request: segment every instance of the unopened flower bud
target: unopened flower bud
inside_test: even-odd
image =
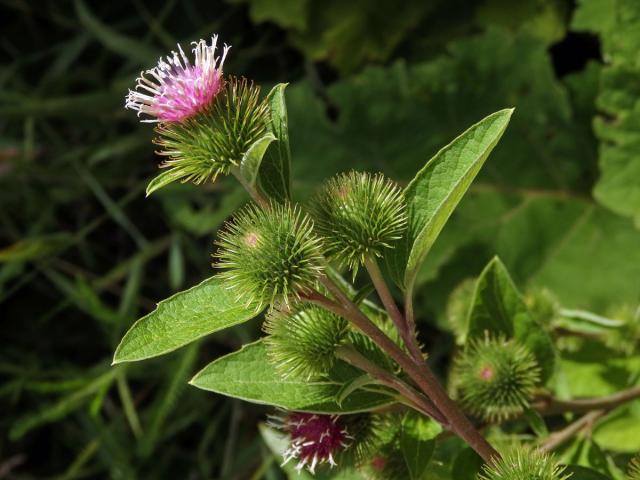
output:
[[[478,480],[566,480],[571,476],[563,473],[565,468],[560,466],[553,457],[538,450],[521,447],[517,447],[510,450],[503,454],[502,458],[490,464],[486,464],[479,475]]]
[[[540,369],[534,356],[527,348],[513,340],[508,340],[503,337],[492,338],[487,335],[484,339],[474,339],[457,358],[454,365],[454,373],[462,405],[467,411],[487,421],[503,420],[521,412],[529,405],[529,401],[540,380]]]
[[[307,379],[328,374],[336,362],[335,348],[343,343],[347,337],[349,329],[346,320],[317,306],[311,305],[295,305],[291,308],[283,305],[268,313],[264,326],[264,331],[268,334],[265,340],[269,356],[278,371],[285,377],[292,376]]]
[[[407,217],[402,192],[396,185],[381,174],[374,175],[367,173],[352,172],[336,176],[327,182],[311,203],[312,214],[317,223],[318,233],[324,238],[327,254],[341,264],[347,266],[354,271],[369,258],[381,257],[385,249],[391,247],[394,241],[400,238],[407,224]]]
[[[270,203],[264,210],[252,204],[239,211],[220,233],[216,243],[219,248],[216,256],[220,262],[213,265],[223,270],[221,275],[240,300],[248,304],[256,303],[262,305],[282,302],[286,304],[313,288],[322,270],[322,257],[319,247],[319,241],[313,232],[313,223],[298,207],[287,204]]]

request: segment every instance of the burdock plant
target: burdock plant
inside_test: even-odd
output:
[[[217,236],[213,250],[215,274],[198,285],[165,300],[130,328],[115,352],[114,363],[141,360],[169,352],[203,336],[257,317],[264,311],[264,337],[208,365],[189,382],[199,388],[279,409],[278,434],[266,427],[267,437],[283,435],[285,444],[277,444],[286,468],[292,463],[311,472],[337,466],[381,478],[425,479],[436,443],[458,438],[444,450],[436,449],[439,465],[449,464],[466,443],[485,463],[479,479],[565,479],[559,465],[530,446],[500,455],[479,430],[490,423],[495,433],[503,421],[518,422],[518,431],[536,432],[540,449],[552,449],[566,436],[544,438],[544,416],[571,411],[575,404],[555,399],[551,383],[556,354],[552,338],[529,310],[500,259],[494,258],[475,280],[466,282],[464,300],[456,303],[453,328],[460,350],[452,372],[452,386],[461,404],[451,399],[427,360],[433,342],[429,335],[419,337],[413,305],[422,265],[447,220],[507,127],[513,110],[501,110],[481,120],[440,150],[404,188],[381,173],[346,171],[327,180],[309,200],[301,204],[291,192],[291,158],[283,83],[264,95],[254,82],[225,75],[222,68],[230,47],[218,52],[216,35],[211,42],[195,41],[190,55],[180,48],[142,74],[125,102],[146,122],[154,122],[163,172],[149,183],[149,194],[176,180],[198,184],[231,174],[246,191],[251,202],[233,214]],[[472,413],[479,422],[473,423],[462,410]],[[584,401],[575,410],[584,412]]]

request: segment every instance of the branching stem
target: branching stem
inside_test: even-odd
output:
[[[619,406],[629,401],[640,398],[640,386],[636,386],[607,396],[602,397],[567,400],[562,400],[551,397],[543,398],[533,403],[533,408],[543,415],[550,415],[568,412],[579,413],[584,413],[599,409],[610,410]]]
[[[452,430],[465,441],[488,463],[500,456],[475,428],[468,418],[464,415],[455,402],[451,400],[431,370],[425,362],[418,364],[399,347],[365,315],[357,307],[328,277],[322,277],[321,282],[332,294],[338,302],[328,301],[322,305],[334,313],[350,321],[354,326],[367,335],[401,367],[447,419]]]
[[[606,413],[605,410],[595,410],[586,414],[560,431],[550,434],[540,446],[539,449],[545,452],[550,452],[567,441],[580,432],[591,427],[594,423]]]
[[[348,346],[340,346],[336,351],[336,356],[341,359],[368,374],[379,381],[383,384],[403,395],[410,403],[413,408],[426,415],[433,418],[444,426],[448,428],[448,421],[429,399],[423,395],[394,375],[372,362],[353,348]]]
[[[365,266],[376,290],[387,312],[392,320],[409,351],[416,362],[424,363],[424,356],[417,341],[416,332],[414,327],[410,328],[405,318],[398,308],[389,288],[381,272],[376,260],[374,258],[370,258],[365,261]]]

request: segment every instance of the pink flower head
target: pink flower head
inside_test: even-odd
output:
[[[350,437],[347,431],[340,423],[340,417],[336,415],[324,415],[296,412],[291,412],[284,418],[282,427],[290,437],[290,444],[284,453],[284,465],[293,459],[299,459],[296,467],[299,471],[306,467],[313,474],[318,464],[329,463],[332,467],[336,465],[334,455],[349,446]]]
[[[222,69],[225,58],[230,47],[225,44],[222,57],[216,57],[217,35],[213,35],[210,46],[203,40],[192,42],[193,47],[192,51],[195,58],[193,66],[178,43],[179,54],[174,51],[164,60],[160,58],[156,67],[141,73],[134,90],[130,90],[126,98],[125,108],[129,108],[138,112],[139,117],[142,113],[151,117],[141,121],[145,122],[181,122],[208,107],[223,87]]]

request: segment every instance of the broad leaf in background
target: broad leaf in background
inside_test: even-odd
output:
[[[336,399],[344,383],[349,381],[341,371],[340,382],[331,379],[313,380],[309,381],[295,378],[283,378],[271,364],[265,347],[261,339],[251,344],[246,345],[240,350],[215,360],[197,374],[190,383],[199,388],[248,401],[254,403],[270,405],[290,410],[305,411],[320,413],[353,413],[367,411],[393,403],[392,398],[386,394],[364,388],[353,391],[338,404]],[[354,377],[361,375],[360,371],[348,369]]]
[[[296,2],[287,2],[285,7],[280,0],[249,0],[251,17],[256,21],[271,21],[290,29],[289,33],[290,41],[310,59],[316,61],[327,61],[343,73],[352,72],[367,61],[385,61],[393,50],[412,30],[425,15],[443,0],[427,2],[412,0],[399,3],[392,0],[382,0],[375,2],[364,0],[355,0],[347,2],[339,0],[300,0]]]
[[[637,151],[640,146],[640,107],[637,100],[640,95],[640,85],[637,80],[640,75],[640,60],[637,55],[640,48],[640,2],[633,0],[591,0],[582,1],[574,17],[572,27],[577,30],[585,30],[599,33],[606,65],[601,69],[600,86],[597,105],[602,114],[595,118],[594,125],[596,135],[600,141],[599,158],[601,176],[594,190],[594,198],[616,213],[634,218],[636,226],[640,227],[640,156]]]
[[[238,302],[233,292],[227,288],[219,278],[214,276],[187,290],[176,294],[160,302],[155,310],[137,321],[124,336],[117,348],[112,363],[118,363],[142,360],[164,354],[174,350],[208,334],[242,323],[256,316],[260,309],[259,305],[248,305]]]
[[[410,480],[418,480],[423,479],[435,448],[436,443],[435,439],[442,430],[441,426],[431,419],[417,414],[413,412],[408,412],[403,419],[401,427],[399,440],[403,458],[410,476]]]
[[[563,398],[571,398],[601,396],[609,395],[632,386],[630,383],[640,370],[640,352],[636,352],[630,356],[618,351],[613,350],[594,340],[585,340],[576,348],[571,351],[563,351],[557,365],[558,373],[556,381],[556,388]]]
[[[284,92],[287,84],[281,83],[273,87],[267,98],[270,107],[271,125],[271,132],[276,141],[269,141],[264,157],[258,164],[259,170],[257,178],[260,188],[268,195],[278,200],[283,201],[291,198],[291,154],[289,142],[288,121]]]
[[[603,451],[597,443],[591,438],[583,433],[575,437],[562,447],[558,453],[559,460],[563,463],[583,467],[603,475],[608,479],[621,479],[625,477],[622,471],[616,465],[611,455],[607,452]]]
[[[593,438],[603,449],[634,454],[640,451],[640,416],[640,402],[636,401],[622,406],[610,413],[601,421],[597,423],[593,430]]]
[[[527,347],[534,354],[542,371],[542,380],[546,381],[553,372],[555,361],[555,351],[550,338],[547,333],[530,314],[508,272],[499,258],[495,257],[485,268],[478,278],[476,285],[468,319],[467,340],[476,337],[483,337],[486,332],[496,335],[503,335],[509,338],[514,338]]]
[[[485,462],[482,459],[474,450],[469,447],[465,447],[455,458],[452,468],[452,479],[459,480],[477,480],[477,476]]]
[[[584,467],[575,465],[569,465],[564,472],[566,474],[571,474],[570,479],[573,480],[611,480],[610,477],[603,475],[603,474],[589,468]]]
[[[398,283],[411,292],[420,266],[448,219],[506,129],[513,110],[505,109],[490,115],[471,127],[438,152],[417,174],[405,190],[409,222],[406,235],[387,256],[390,269]]]

